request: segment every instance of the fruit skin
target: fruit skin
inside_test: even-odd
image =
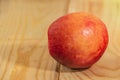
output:
[[[108,44],[108,33],[105,25],[100,19],[93,15],[85,12],[80,12],[78,13],[74,13],[68,14],[64,16],[61,17],[55,21],[51,24],[48,30],[48,42],[50,55],[57,61],[62,64],[70,68],[87,68],[91,66],[98,61],[103,54],[106,49],[106,48]]]

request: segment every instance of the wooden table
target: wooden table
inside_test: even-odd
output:
[[[120,80],[120,0],[0,0],[0,80]],[[74,12],[78,12],[79,11],[89,12],[97,16],[103,20],[107,26],[109,34],[109,44],[107,49],[105,53],[101,59],[98,62],[88,69],[84,70],[72,70],[61,65],[54,60],[49,54],[48,50],[47,35],[47,31],[50,24],[59,17],[68,13]]]

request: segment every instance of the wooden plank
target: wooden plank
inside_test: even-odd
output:
[[[120,14],[120,0],[71,0],[69,7],[68,13],[75,12],[89,12],[97,16],[103,20],[107,26],[109,34],[109,39],[110,39],[108,47],[105,53],[101,59],[95,64],[90,68],[85,70],[72,70],[63,66],[61,66],[60,73],[60,79],[58,80],[119,80],[120,78],[120,62],[119,60],[120,56],[119,52],[120,54],[119,44],[120,46],[120,36],[119,38],[120,30]]]
[[[50,56],[48,52],[47,37],[47,31],[48,27],[50,24],[52,22],[57,18],[66,13],[67,7],[67,0],[50,0],[52,1],[46,0],[0,0],[0,80],[58,80],[58,74],[60,74],[56,71],[59,69],[58,65],[55,60],[53,60]]]

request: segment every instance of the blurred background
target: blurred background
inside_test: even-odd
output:
[[[120,78],[120,60],[119,62],[120,54],[120,48],[119,50],[120,42],[120,36],[119,38],[120,30],[120,0],[0,0],[0,80],[119,80]],[[109,36],[109,44],[107,49],[105,53],[101,59],[94,65],[88,69],[84,70],[73,70],[65,67],[56,62],[49,54],[48,48],[48,44],[47,33],[49,25],[55,20],[60,17],[64,15],[73,12],[88,12],[95,15],[101,19],[106,25],[108,30]]]

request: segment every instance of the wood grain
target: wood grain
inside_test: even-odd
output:
[[[61,66],[60,73],[60,80],[119,80],[120,78],[120,60],[119,62],[120,55],[120,51],[119,47],[120,43],[120,36],[119,38],[120,30],[120,12],[120,1],[118,0],[86,0],[71,0],[69,7],[68,13],[73,12],[79,12],[83,11],[85,12],[89,12],[97,16],[103,20],[107,26],[109,34],[109,44],[107,49],[105,53],[101,59],[94,65],[88,69],[80,70],[72,70],[67,68],[63,66]]]
[[[57,63],[50,57],[48,53],[47,38],[47,29],[51,22],[60,16],[64,15],[66,13],[67,1],[61,0],[60,1],[52,0],[49,3],[49,0],[0,0],[0,80],[56,80],[58,79],[58,75],[59,73],[57,72],[59,68]],[[57,9],[54,8],[58,7],[57,8]]]
[[[0,0],[0,80],[119,80],[120,78],[120,60],[119,62],[120,55],[120,51],[119,47],[120,43],[120,36],[119,38],[120,30],[120,0]],[[107,49],[105,53],[101,59],[94,65],[88,69],[73,70],[63,66],[58,63],[50,57],[48,49],[47,36],[47,30],[49,26],[54,20],[63,15],[68,13],[75,12],[89,12],[97,16],[102,19],[105,23],[108,29],[109,35],[109,44]]]

